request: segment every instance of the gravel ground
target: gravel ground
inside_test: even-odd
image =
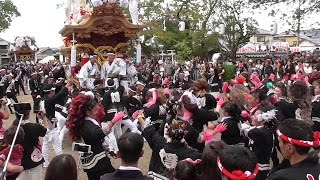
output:
[[[72,142],[70,138],[66,137],[64,140],[63,145],[63,152],[66,154],[71,154],[75,159],[78,165],[78,180],[86,180],[88,179],[86,175],[79,164],[79,157],[77,153],[71,150],[71,148]],[[148,170],[149,162],[151,155],[151,151],[147,143],[145,143],[144,150],[144,156],[140,159],[139,168],[146,174]],[[32,98],[31,95],[21,95],[17,97],[20,103],[21,102],[32,102]],[[11,115],[9,119],[4,122],[5,127],[8,128],[12,123],[16,116],[12,115]],[[112,159],[112,163],[115,168],[119,167],[120,165],[120,160],[118,159]],[[50,159],[52,159],[55,155],[53,148],[50,153]],[[30,121],[34,121],[35,123],[35,114],[32,113],[31,116]],[[44,176],[47,168],[43,168],[43,178]],[[30,91],[26,93],[30,94]]]

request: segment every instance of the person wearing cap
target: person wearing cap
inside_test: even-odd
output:
[[[94,83],[93,85],[96,76],[100,73],[99,70],[98,66],[96,62],[97,62],[97,55],[92,55],[94,56],[90,56],[90,60],[85,64],[82,66],[78,75],[80,83],[80,85],[82,88],[86,88],[91,90],[94,89]]]
[[[23,80],[22,80],[24,75],[23,74],[20,68],[18,67],[17,67],[14,72],[13,74],[14,76],[15,85],[17,94],[20,95],[20,89],[19,91],[20,87],[24,93],[24,95],[28,95],[27,94],[25,91],[24,85],[23,84]]]
[[[107,58],[107,59],[106,63],[105,61],[101,69],[101,78],[103,81],[105,87],[107,87],[107,83],[108,79],[113,79],[114,83],[115,83],[115,87],[118,88],[119,86],[119,79],[118,79],[120,68],[118,64],[115,60],[116,55],[112,52],[106,54]]]
[[[18,100],[16,96],[16,91],[14,83],[13,75],[11,73],[6,76],[6,80],[4,84],[5,90],[5,94],[8,99],[12,99],[15,103],[18,103]],[[10,106],[9,107],[9,108],[11,112],[12,115],[13,113],[13,112]]]
[[[313,132],[309,124],[299,120],[293,119],[286,119],[280,123],[276,131],[276,133],[278,136],[280,150],[283,158],[289,162],[289,166],[286,168],[278,170],[272,173],[268,178],[268,180],[300,180],[305,179],[312,180],[319,179],[320,171],[320,166],[318,163],[318,159],[316,160],[308,158],[308,154],[311,148],[318,148],[320,145],[320,132]]]

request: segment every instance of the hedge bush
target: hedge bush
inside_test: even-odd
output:
[[[224,77],[224,81],[228,81],[228,82],[235,77],[235,70],[236,66],[234,65],[224,65],[224,68],[226,72]]]

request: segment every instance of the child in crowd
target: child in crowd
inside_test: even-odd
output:
[[[22,128],[19,129],[15,144],[12,144],[17,128],[16,126],[11,127],[5,131],[4,137],[4,141],[8,144],[8,147],[7,147],[0,152],[0,165],[3,169],[5,162],[8,157],[9,152],[11,146],[14,146],[10,157],[9,163],[7,167],[7,172],[6,180],[13,180],[17,178],[19,174],[19,172],[23,172],[23,168],[21,165],[22,158],[23,156],[23,152],[24,150],[21,144],[24,140],[24,134],[25,134]]]
[[[271,129],[269,128],[272,121],[276,119],[276,109],[266,109],[264,110],[257,110],[252,117],[252,121],[251,126],[245,123],[241,125],[242,129],[244,132],[245,136],[249,138],[249,146],[250,150],[254,153],[258,160],[259,171],[260,171],[255,180],[265,180],[271,168],[270,160],[271,156],[274,146],[274,137]]]
[[[174,180],[198,180],[200,179],[198,174],[197,173],[197,166],[199,166],[201,162],[201,160],[200,159],[196,160],[195,161],[189,158],[186,159],[178,162],[174,172]]]

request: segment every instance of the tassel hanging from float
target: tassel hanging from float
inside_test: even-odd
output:
[[[76,65],[77,59],[76,61],[77,57],[76,47],[73,45],[71,48],[71,67],[75,67]]]

